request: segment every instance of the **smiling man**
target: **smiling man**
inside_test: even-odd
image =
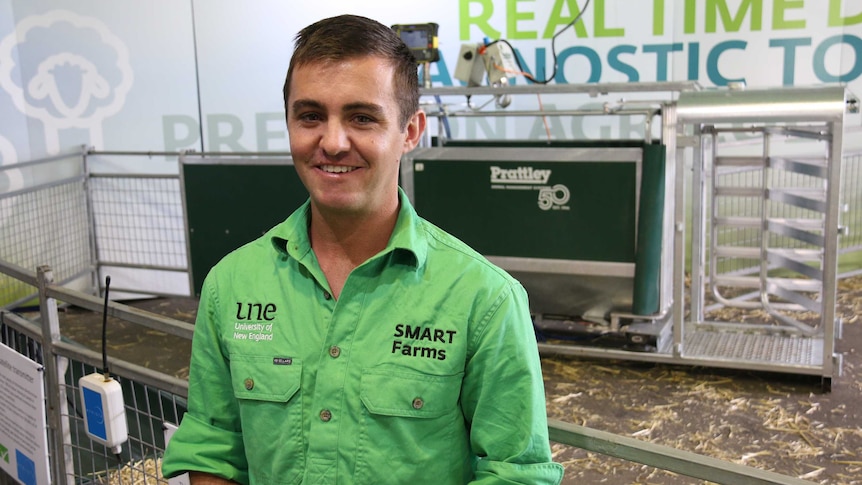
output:
[[[320,21],[300,31],[283,90],[293,163],[310,196],[308,202],[265,235],[230,254],[214,267],[204,282],[193,342],[188,409],[162,461],[165,477],[189,471],[193,484],[222,483],[456,485],[467,484],[558,484],[562,477],[562,466],[551,462],[541,370],[524,289],[519,283],[458,240],[419,217],[398,185],[400,158],[418,145],[427,121],[419,107],[417,67],[411,53],[390,28],[364,17],[342,16]]]

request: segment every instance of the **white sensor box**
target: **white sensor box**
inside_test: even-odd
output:
[[[487,73],[489,84],[493,85],[502,84],[507,84],[506,79],[516,77],[519,73],[515,56],[509,46],[500,42],[497,42],[487,47],[483,55],[483,59]]]
[[[484,64],[480,58],[477,45],[462,44],[458,59],[454,73],[454,77],[459,80],[464,82],[468,86],[472,87],[481,85],[485,77]]]
[[[117,448],[128,439],[128,431],[121,385],[114,379],[99,373],[93,373],[82,377],[78,380],[84,410],[83,414],[86,433],[94,440],[110,448]]]

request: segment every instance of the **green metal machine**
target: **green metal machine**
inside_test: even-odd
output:
[[[559,336],[595,336],[608,334],[611,311],[648,315],[659,312],[659,273],[662,233],[665,150],[661,144],[632,141],[539,143],[525,141],[507,142],[470,141],[417,150],[402,161],[402,181],[420,214],[458,237],[518,278],[529,292],[532,312],[537,315],[537,327]]]

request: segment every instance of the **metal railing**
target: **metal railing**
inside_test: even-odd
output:
[[[118,359],[108,359],[113,375],[122,385],[130,437],[118,456],[99,443],[94,442],[85,434],[78,380],[81,376],[94,372],[102,363],[100,354],[71,340],[59,331],[57,301],[100,312],[103,304],[97,297],[54,284],[51,269],[42,266],[36,274],[11,264],[0,262],[0,272],[39,290],[40,325],[12,312],[0,312],[1,343],[45,367],[46,420],[48,424],[48,446],[52,483],[102,483],[109,474],[134,475],[143,479],[145,483],[164,483],[156,466],[165,449],[164,422],[178,423],[186,408],[187,381]],[[108,314],[121,320],[186,339],[191,338],[193,328],[191,324],[165,318],[114,302],[109,304]]]
[[[129,428],[129,439],[119,457],[104,446],[94,442],[84,433],[77,379],[96,370],[101,362],[99,353],[70,340],[60,332],[57,302],[67,303],[100,314],[104,305],[100,298],[54,284],[51,268],[42,265],[36,273],[0,260],[0,272],[38,290],[41,320],[39,324],[12,312],[0,312],[0,341],[25,356],[45,366],[46,402],[50,464],[53,483],[122,483],[110,480],[112,475],[132,476],[140,483],[168,483],[160,475],[159,462],[165,450],[164,422],[179,423],[186,409],[187,381],[118,359],[108,359],[113,375],[122,383]],[[812,484],[808,481],[559,421],[549,420],[549,429],[551,441],[722,484]],[[193,325],[109,301],[108,316],[184,339],[191,339]]]
[[[9,261],[23,267],[33,268],[45,261],[55,261],[54,273],[58,281],[67,282],[84,279],[84,285],[88,287],[92,285],[91,277],[95,262],[90,239],[85,169],[82,154],[78,152],[10,165],[0,165],[0,174],[20,180],[21,184],[12,191],[0,193],[0,260]],[[35,293],[34,289],[14,279],[0,277],[0,308],[6,306],[13,307],[32,300]]]

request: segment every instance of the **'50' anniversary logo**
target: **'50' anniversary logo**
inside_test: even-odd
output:
[[[565,185],[557,184],[551,187],[547,187],[540,189],[538,196],[538,205],[541,210],[549,210],[555,206],[562,206],[570,200],[570,191]]]

